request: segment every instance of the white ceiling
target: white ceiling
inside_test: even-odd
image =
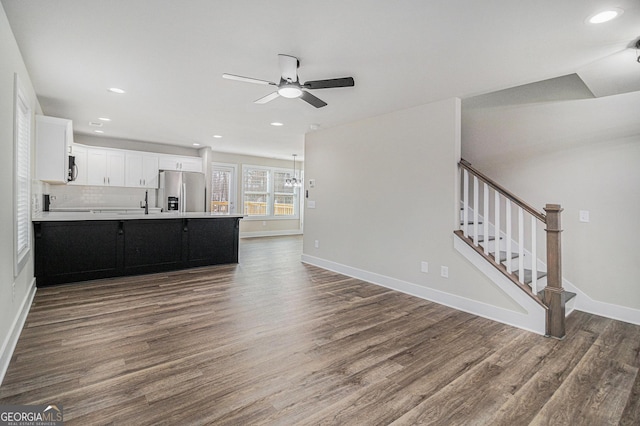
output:
[[[103,125],[104,136],[190,146],[194,143],[211,146],[214,150],[289,159],[292,153],[303,154],[303,137],[313,123],[325,128],[449,97],[468,97],[595,68],[600,80],[606,80],[607,67],[598,62],[624,51],[640,70],[631,47],[640,36],[640,3],[636,0],[538,0],[529,2],[508,0],[296,0],[108,0],[1,0],[27,65],[45,115],[73,118],[76,133],[93,133],[89,122],[105,116],[113,120]],[[221,76],[224,72],[278,82],[278,53],[297,56],[302,64],[298,71],[301,81],[354,76],[354,88],[314,90],[314,94],[329,104],[319,110],[298,99],[279,99],[260,106],[252,102],[274,90],[270,87],[225,80]],[[584,22],[591,14],[610,7],[623,8],[624,14],[611,22],[595,25]],[[122,96],[107,92],[108,87],[121,87],[128,92]],[[283,128],[268,125],[274,121],[284,122]]]

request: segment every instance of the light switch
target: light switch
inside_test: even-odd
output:
[[[581,222],[588,223],[590,220],[589,215],[589,211],[584,210],[580,210],[579,213],[579,221]]]
[[[307,206],[309,209],[313,209],[317,206],[315,206],[315,201],[311,200],[308,200],[307,202]]]

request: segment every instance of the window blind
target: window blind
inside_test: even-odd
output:
[[[14,200],[16,225],[15,238],[16,274],[18,274],[26,262],[28,253],[30,249],[30,158],[31,132],[31,111],[25,95],[16,79],[15,130],[14,128],[15,148],[15,202]]]

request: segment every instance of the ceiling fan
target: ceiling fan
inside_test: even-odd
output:
[[[320,109],[328,104],[306,90],[345,87],[350,87],[354,86],[354,79],[350,77],[310,81],[300,84],[297,72],[300,62],[296,57],[279,53],[279,66],[281,73],[280,82],[277,84],[273,82],[230,74],[223,74],[223,78],[233,80],[257,84],[276,86],[277,90],[253,102],[261,105],[281,96],[287,98],[300,98],[313,106]]]

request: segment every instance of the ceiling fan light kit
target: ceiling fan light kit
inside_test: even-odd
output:
[[[300,98],[304,101],[317,108],[322,108],[328,104],[307,91],[310,90],[345,87],[353,87],[355,84],[353,77],[348,77],[310,81],[300,84],[297,69],[300,65],[299,59],[290,55],[278,54],[281,77],[279,83],[231,74],[224,73],[222,78],[243,82],[265,85],[277,86],[277,90],[253,102],[262,105],[279,97],[290,98]]]
[[[287,98],[297,98],[301,96],[302,94],[302,90],[298,87],[294,85],[290,84],[288,84],[284,86],[279,88],[277,92],[280,96]]]

